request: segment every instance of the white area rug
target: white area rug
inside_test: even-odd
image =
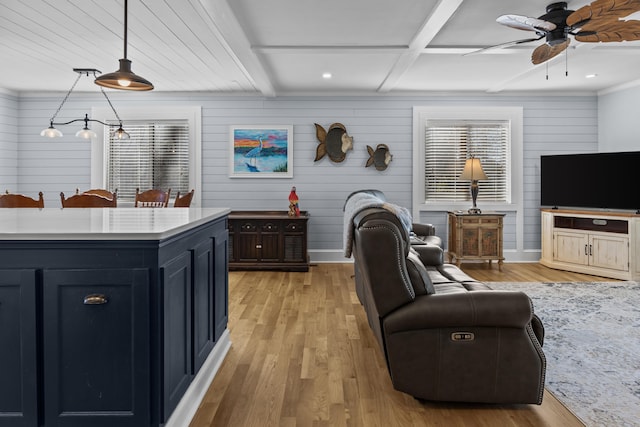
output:
[[[523,291],[532,299],[536,314],[541,318],[545,328],[544,350],[547,360],[546,386],[589,427],[640,426],[640,284],[633,282],[563,283],[513,283],[489,282],[492,289],[516,290]]]

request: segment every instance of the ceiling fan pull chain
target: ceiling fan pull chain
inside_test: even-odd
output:
[[[568,53],[569,49],[567,48],[565,51],[565,77],[568,77]]]
[[[548,67],[548,62],[545,63],[546,69],[546,80],[550,79],[549,78]]]

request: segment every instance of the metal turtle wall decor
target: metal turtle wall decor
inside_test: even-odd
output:
[[[393,157],[390,153],[388,146],[385,144],[377,144],[375,151],[371,146],[367,145],[367,149],[369,157],[366,163],[365,167],[374,166],[376,170],[381,171],[386,170]]]
[[[318,161],[328,154],[329,159],[334,162],[342,162],[346,157],[347,150],[353,150],[353,137],[349,136],[347,133],[346,127],[340,123],[334,123],[330,125],[328,131],[324,129],[321,125],[315,123],[316,131],[316,136],[319,142],[319,144],[316,150],[316,155],[314,161]]]

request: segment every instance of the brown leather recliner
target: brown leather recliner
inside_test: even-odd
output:
[[[361,299],[371,327],[384,354],[394,387],[417,398],[433,401],[446,401],[500,403],[542,403],[546,363],[542,347],[544,332],[541,322],[534,314],[531,300],[522,292],[492,290],[485,284],[475,281],[453,265],[442,263],[442,249],[430,244],[426,252],[421,254],[411,247],[409,231],[397,215],[385,208],[374,207],[364,209],[353,217],[352,249],[357,280],[361,281]],[[423,261],[433,264],[425,267]]]

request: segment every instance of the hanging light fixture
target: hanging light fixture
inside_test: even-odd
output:
[[[95,79],[95,83],[101,86],[117,89],[139,91],[145,91],[154,89],[154,85],[144,78],[133,73],[131,69],[131,61],[127,59],[127,51],[128,1],[124,0],[124,58],[119,60],[120,65],[118,70],[112,73],[102,75]]]
[[[63,136],[62,132],[54,127],[61,126],[80,121],[84,121],[84,127],[74,135],[79,138],[88,139],[96,137],[96,133],[89,128],[89,122],[96,122],[108,127],[115,127],[116,125],[103,122],[99,120],[89,118],[87,113],[84,118],[71,120],[67,122],[60,122],[56,123],[55,119],[59,113],[82,76],[91,74],[95,75],[101,72],[95,69],[78,68],[74,68],[73,71],[79,74],[72,86],[63,99],[60,105],[50,120],[50,126],[42,131],[39,135],[52,138]],[[113,132],[113,136],[118,139],[129,139],[129,134],[123,129],[122,122],[119,116],[103,88],[99,88],[107,101],[119,123],[118,129]]]

